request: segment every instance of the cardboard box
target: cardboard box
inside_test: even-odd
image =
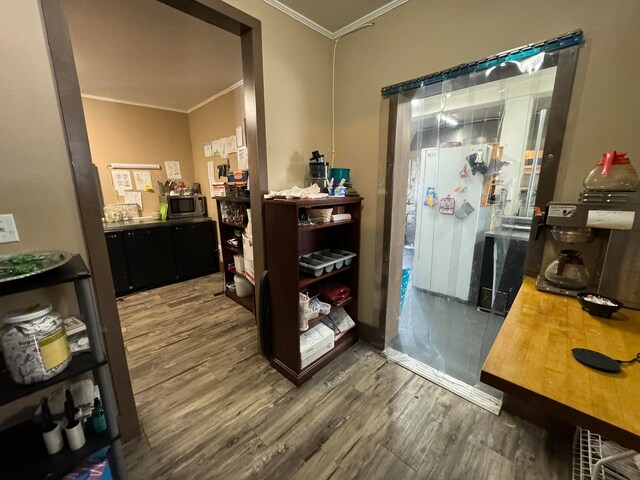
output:
[[[223,182],[211,182],[210,187],[211,185],[211,197],[224,197],[226,196],[225,189],[225,183]]]
[[[335,344],[334,337],[334,331],[322,323],[320,323],[300,335],[300,342],[301,364],[303,369],[333,349]]]
[[[253,246],[252,235],[245,230],[242,236],[243,244],[244,266],[244,271],[245,277],[255,286],[255,274],[254,263]]]

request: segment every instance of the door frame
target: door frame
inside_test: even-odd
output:
[[[398,334],[400,295],[405,227],[409,142],[411,123],[411,100],[442,93],[439,82],[425,86],[396,93],[388,97],[389,105],[388,131],[383,222],[379,331],[384,347]],[[545,142],[545,162],[542,162],[535,205],[543,211],[545,207],[553,198],[561,160],[561,156],[580,44],[556,51],[553,66],[557,67]],[[538,274],[542,253],[535,245],[536,224],[541,220],[534,215],[525,263],[527,275]],[[468,86],[467,77],[459,77],[453,81],[456,89]]]
[[[95,181],[77,73],[66,18],[61,0],[40,0],[45,29],[70,161],[78,205],[81,227],[87,250],[88,261],[92,274],[99,315],[103,326],[105,344],[110,366],[119,413],[118,421],[123,442],[136,437],[141,433],[126,357],[103,228],[99,197]],[[268,189],[261,21],[219,0],[155,0],[240,37],[243,69],[245,127],[252,187],[250,196],[254,246],[255,278],[260,278],[264,269],[264,243],[262,211],[262,196]],[[259,305],[260,285],[256,284],[254,300]],[[256,308],[256,333],[260,335],[260,319]]]

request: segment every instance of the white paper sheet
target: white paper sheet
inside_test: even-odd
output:
[[[220,157],[225,159],[228,158],[228,154],[226,138],[223,138],[218,140],[219,146],[219,153]]]
[[[237,146],[240,147],[245,145],[244,132],[243,128],[244,127],[240,126],[236,128],[236,132]]]
[[[149,171],[135,171],[133,172],[136,188],[136,190],[142,191],[146,191],[152,189],[153,187],[152,183],[151,174]]]
[[[180,163],[177,161],[166,161],[165,166],[168,179],[182,179]]]
[[[134,204],[134,203],[138,205],[138,209],[141,210],[143,209],[142,202],[142,196],[141,192],[137,191],[126,191],[124,194],[124,203],[129,203]]]
[[[207,162],[208,174],[208,178],[210,181],[214,181],[215,179],[215,174],[216,170],[215,166],[214,161],[209,161]]]
[[[212,156],[220,156],[220,144],[219,140],[215,140],[211,142],[212,148]]]
[[[204,155],[207,159],[208,158],[213,156],[212,142],[207,142],[205,143],[204,144]]]
[[[112,170],[112,178],[114,187],[119,193],[124,191],[133,189],[130,172],[127,170]]]
[[[237,140],[235,135],[231,136],[226,138],[226,150],[227,154],[234,153],[238,152],[237,151]]]
[[[632,229],[635,217],[635,212],[631,211],[619,211],[597,210],[589,210],[586,227],[625,230],[630,230]]]
[[[238,147],[237,151],[238,157],[238,170],[249,170],[248,154],[248,150],[246,146],[240,146],[242,147]]]

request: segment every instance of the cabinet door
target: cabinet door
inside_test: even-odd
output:
[[[116,295],[122,295],[128,292],[131,288],[130,283],[125,249],[124,245],[122,232],[117,232],[113,233],[106,233],[105,235],[114,286]]]
[[[215,222],[201,222],[203,223],[185,224],[172,227],[173,242],[178,278],[185,279],[217,272],[219,269],[218,257],[216,252],[217,244]]]
[[[124,240],[129,267],[132,288],[137,289],[174,282],[176,278],[175,260],[173,252],[170,227],[158,227],[154,228],[134,230],[125,232]]]

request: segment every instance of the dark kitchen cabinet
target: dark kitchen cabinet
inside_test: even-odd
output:
[[[184,279],[191,278],[207,274],[216,273],[219,269],[219,263],[217,255],[217,245],[215,227],[215,222],[204,222],[206,223],[185,224],[172,227],[173,247],[178,279]]]
[[[208,218],[197,221],[170,221],[154,223],[147,225],[124,226],[119,229],[105,232],[106,239],[116,296],[120,296],[142,289],[160,286],[182,280],[218,272],[219,268],[216,223]]]
[[[167,228],[147,228],[133,230],[124,232],[124,242],[128,261],[131,285],[134,290],[142,288],[170,283],[177,279],[177,275],[173,253],[171,229]]]
[[[105,234],[110,264],[113,278],[114,287],[116,295],[121,295],[127,293],[130,289],[130,283],[127,263],[127,259],[122,232],[115,232]]]

